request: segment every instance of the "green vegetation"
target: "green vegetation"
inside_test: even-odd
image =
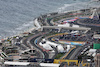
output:
[[[7,39],[7,43],[8,41],[10,45],[11,44],[11,40],[9,39]]]
[[[54,35],[55,34],[59,34],[56,32],[50,32],[49,34],[45,34],[42,38],[44,38],[48,36]]]
[[[7,41],[10,41],[10,39],[7,39]]]
[[[31,34],[31,33],[27,36],[31,36],[35,34]]]
[[[9,41],[10,45],[12,41]]]
[[[47,18],[47,20],[51,20],[53,18]]]
[[[17,36],[13,37],[13,38],[17,38],[15,37]]]
[[[54,58],[57,59],[58,59],[64,55],[66,53],[58,53],[56,57]]]

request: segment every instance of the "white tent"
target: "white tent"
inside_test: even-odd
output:
[[[50,46],[57,47],[58,52],[64,52],[64,50],[63,46],[62,46],[59,44],[53,43],[55,42],[46,41],[45,45],[44,43],[43,45],[41,42],[38,44],[47,50],[52,50],[54,49]]]
[[[40,42],[39,45],[42,46],[44,45]]]
[[[95,53],[96,51],[96,49],[90,49],[89,52],[91,53]]]
[[[44,39],[42,39],[42,41],[47,41]]]
[[[96,54],[97,53],[93,53],[92,56],[94,57]]]
[[[52,50],[53,53],[56,51]]]
[[[59,64],[48,63],[40,63],[40,66],[45,67],[59,67],[61,65]]]
[[[26,65],[24,66],[31,64],[28,62],[11,62],[7,61],[3,63],[6,65]]]
[[[55,47],[59,45],[60,44],[53,43],[55,42],[46,41],[46,44],[48,44]]]
[[[70,45],[67,45],[67,53],[70,49]]]
[[[47,50],[53,50],[53,48],[48,44],[43,44],[43,48],[45,48]]]
[[[58,45],[57,48],[58,52],[64,52],[64,49],[62,45]]]
[[[39,45],[43,47],[44,49],[48,50],[52,50],[53,49],[50,45],[46,43],[47,44],[42,44],[40,41]]]

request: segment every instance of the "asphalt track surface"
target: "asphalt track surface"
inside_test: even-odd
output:
[[[45,57],[43,58],[47,59],[49,56],[46,51],[43,51],[38,45],[37,47],[37,43],[33,42],[36,41],[34,40],[41,36],[43,35],[39,34],[35,36],[31,39],[30,38],[30,43],[39,50],[43,53]]]

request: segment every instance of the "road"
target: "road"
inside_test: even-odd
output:
[[[35,39],[43,35],[39,34],[37,35],[35,35],[32,39],[31,36],[29,40],[31,44],[43,53],[45,57],[42,58],[46,58],[46,60],[49,56],[46,51],[44,51],[39,47],[35,41]]]
[[[40,59],[41,58],[43,58],[48,59],[49,57],[48,53],[45,51],[44,50],[44,49],[39,46],[38,43],[39,43],[38,40],[35,40],[38,38],[45,35],[46,34],[42,34],[43,32],[36,31],[32,32],[36,34],[29,36],[25,38],[24,37],[22,43],[23,41],[23,45],[24,45],[30,49],[36,48],[34,49],[39,52],[41,55]],[[51,22],[50,24],[51,19],[49,19],[45,21],[49,23],[48,24],[52,26]],[[45,33],[45,32],[44,31],[44,33]]]

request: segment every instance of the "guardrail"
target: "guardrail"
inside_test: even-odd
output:
[[[78,64],[78,60],[70,60],[58,59],[54,59],[54,62],[53,63],[57,64],[61,63],[60,64],[63,62],[67,62],[69,67],[70,63],[71,62],[75,62],[77,66]]]
[[[37,43],[38,37],[36,40],[35,38],[34,44],[38,47],[40,46],[37,46]],[[45,58],[45,55],[41,52],[43,51],[38,50],[42,53],[43,58]]]
[[[60,59],[62,59],[66,58],[71,51],[76,48],[76,46],[71,49],[69,51],[65,56]]]

